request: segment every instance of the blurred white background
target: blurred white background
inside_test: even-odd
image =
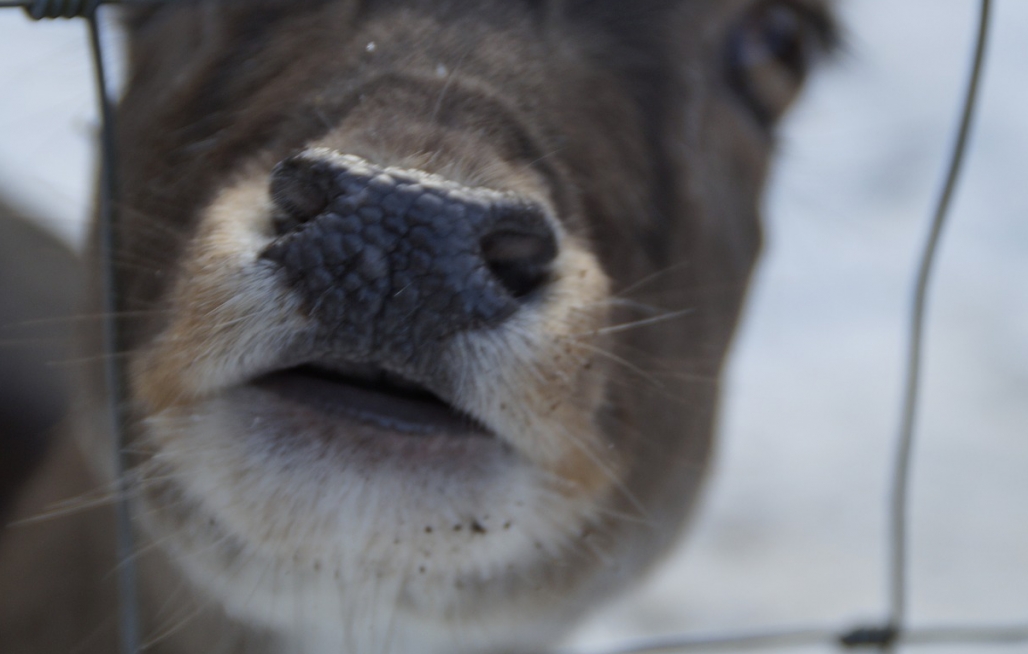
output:
[[[813,623],[847,624],[881,618],[885,609],[885,512],[897,419],[911,278],[949,149],[968,70],[978,2],[974,0],[841,0],[840,12],[847,35],[846,51],[818,77],[786,126],[766,210],[768,246],[728,372],[719,450],[707,493],[689,536],[648,581],[584,626],[573,641],[583,647],[643,635]],[[1028,1],[998,0],[977,127],[931,296],[925,384],[917,439],[912,514],[911,617],[918,624],[1028,622]],[[92,138],[96,128],[84,29],[79,23],[32,24],[15,11],[0,12],[0,191],[45,218],[46,224],[72,243],[81,244],[93,173]]]

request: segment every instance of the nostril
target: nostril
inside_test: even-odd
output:
[[[515,298],[521,298],[530,294],[549,280],[553,261],[557,254],[557,245],[552,231],[539,214],[520,221],[522,225],[511,225],[509,221],[502,221],[480,241],[482,257],[491,272]]]
[[[294,230],[300,225],[312,219],[321,213],[329,203],[331,181],[324,172],[318,170],[318,164],[302,157],[292,157],[279,163],[271,174],[270,189],[271,197],[278,210],[273,218],[276,233],[283,234]]]

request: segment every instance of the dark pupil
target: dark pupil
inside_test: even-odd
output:
[[[766,12],[761,23],[763,41],[768,56],[778,60],[782,64],[787,67],[798,76],[805,74],[806,60],[801,33],[799,18],[793,10],[780,6],[770,7]]]

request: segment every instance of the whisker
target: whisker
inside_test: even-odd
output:
[[[50,362],[50,365],[59,368],[68,368],[90,364],[101,363],[109,359],[125,359],[139,353],[139,348],[127,351],[99,354],[73,358]]]
[[[5,324],[0,329],[33,326],[41,326],[45,325],[104,320],[110,317],[118,318],[149,317],[153,315],[170,313],[169,309],[152,309],[148,310],[129,310],[113,312],[100,312],[39,319],[34,319]]]
[[[643,378],[652,383],[657,389],[664,390],[663,384],[649,373],[640,368],[631,362],[603,348],[584,342],[577,342],[579,346],[584,347],[623,366],[639,375]]]
[[[7,523],[6,528],[19,528],[70,516],[82,512],[109,505],[126,497],[133,497],[137,490],[149,483],[153,483],[173,478],[173,475],[152,476],[148,475],[134,481],[131,488],[127,489],[124,493],[117,490],[106,490],[99,494],[95,491],[91,491],[53,503],[43,512]],[[117,486],[113,483],[108,486]]]
[[[666,314],[615,325],[599,328],[580,335],[602,335],[626,331],[640,327],[656,324],[695,313],[695,308],[689,308],[670,312]]]
[[[628,295],[633,292],[646,285],[657,280],[661,277],[669,274],[690,264],[689,260],[684,260],[673,264],[654,272],[621,289],[618,289],[613,295],[619,297]]]

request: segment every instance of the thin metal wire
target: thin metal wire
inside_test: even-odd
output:
[[[961,172],[977,100],[987,42],[991,0],[981,0],[973,64],[964,99],[957,137],[950,159],[944,183],[934,211],[929,235],[923,251],[915,285],[909,335],[905,390],[893,479],[889,543],[890,552],[889,583],[889,623],[895,630],[901,630],[906,615],[907,601],[907,560],[908,540],[907,523],[908,517],[911,461],[916,414],[920,389],[921,367],[927,295],[939,243]]]
[[[114,109],[108,91],[99,23],[95,9],[86,17],[89,30],[90,44],[94,67],[98,105],[101,118],[101,173],[98,220],[98,251],[102,287],[104,291],[102,331],[104,352],[121,352],[116,318],[119,308],[118,282],[113,253],[117,251],[116,212],[118,193],[116,173],[116,148],[114,132]],[[108,405],[118,497],[116,508],[117,571],[120,645],[122,654],[138,654],[141,650],[141,636],[135,542],[131,521],[126,475],[127,456],[124,446],[126,420],[124,400],[124,368],[116,357],[106,357],[105,378],[109,398]]]
[[[881,630],[856,629],[847,631],[839,628],[813,627],[691,636],[643,640],[602,650],[589,650],[588,654],[670,654],[688,652],[745,651],[773,650],[785,647],[832,646],[850,650],[880,648],[880,640],[883,635],[890,641],[906,646],[981,645],[1007,646],[1028,643],[1028,625],[994,626],[949,626],[916,628],[891,636]],[[860,633],[874,637],[865,640],[859,637]],[[579,654],[567,650],[559,654]]]
[[[118,5],[145,4],[157,4],[169,1],[170,0],[88,0],[81,2],[75,2],[75,0],[43,0],[42,4],[46,4],[57,7],[79,4],[83,6],[89,4],[105,5],[110,4]],[[30,9],[41,4],[40,0],[0,0],[0,9],[7,8],[17,8]],[[72,14],[49,12],[39,18],[65,18],[85,16],[84,9]]]
[[[837,643],[838,629],[822,628],[795,628],[774,630],[686,636],[674,636],[657,639],[646,639],[605,649],[588,650],[588,654],[667,654],[679,652],[708,651],[747,651],[776,649],[790,646],[795,647]],[[566,651],[557,654],[582,654],[578,652]]]
[[[1010,645],[1028,643],[1028,625],[1009,625],[1005,626],[951,626],[916,629],[904,633],[901,638],[902,643],[912,645],[974,644],[981,645]]]
[[[93,16],[100,0],[35,0],[24,8],[34,20],[61,18],[84,17]]]

